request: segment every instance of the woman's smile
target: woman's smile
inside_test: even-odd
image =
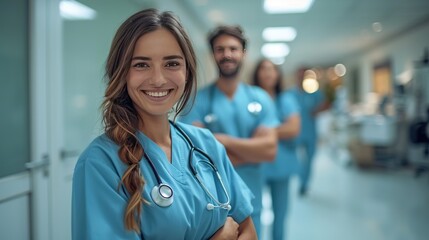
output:
[[[170,94],[173,90],[171,89],[169,90],[155,91],[143,90],[143,92],[144,94],[149,96],[150,97],[157,98],[161,98],[165,97]]]

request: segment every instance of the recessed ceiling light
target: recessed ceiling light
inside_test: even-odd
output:
[[[372,25],[372,27],[373,31],[378,33],[382,31],[383,29],[382,24],[379,22],[374,22]]]
[[[264,54],[262,55],[268,58],[279,58],[287,56],[289,54],[290,50],[288,45],[284,43],[267,43],[263,45],[261,49],[261,53]]]
[[[274,58],[269,58],[274,64],[279,65],[283,64],[285,61],[285,57],[276,57]]]
[[[95,18],[96,16],[96,11],[89,7],[81,3],[76,1],[66,0],[62,0],[60,3],[60,13],[62,18],[69,20],[91,20]]]
[[[297,33],[294,27],[270,27],[264,29],[262,34],[265,41],[293,41],[296,37]]]
[[[268,13],[272,14],[285,13],[300,13],[308,11],[311,6],[313,2],[313,0],[265,0],[264,3],[264,10]]]
[[[334,71],[337,76],[341,77],[345,75],[346,73],[346,69],[345,65],[341,64],[336,64],[334,67]]]
[[[309,93],[313,93],[317,91],[319,88],[319,84],[317,80],[312,78],[307,78],[303,80],[302,85],[303,88],[305,92]]]

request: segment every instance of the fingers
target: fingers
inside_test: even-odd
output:
[[[227,217],[225,225],[227,225],[228,223],[228,226],[233,230],[231,231],[235,231],[235,239],[237,239],[239,235],[239,224],[231,217]]]

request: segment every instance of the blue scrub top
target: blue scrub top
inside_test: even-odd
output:
[[[324,100],[324,96],[320,90],[313,93],[308,93],[295,87],[290,90],[290,91],[296,98],[298,102],[300,108],[301,124],[301,129],[300,133],[298,137],[298,141],[302,141],[307,142],[307,141],[314,142],[317,140],[316,119],[313,113],[320,105]]]
[[[143,196],[150,204],[143,204],[141,219],[141,235],[133,231],[126,231],[124,223],[124,213],[129,196],[124,187],[120,185],[121,179],[127,167],[118,157],[118,146],[105,135],[97,137],[81,155],[76,165],[73,180],[72,211],[72,239],[86,239],[209,239],[224,223],[227,216],[232,216],[239,224],[253,212],[251,201],[254,197],[246,185],[235,171],[227,156],[225,149],[214,137],[209,131],[185,124],[177,123],[189,136],[194,145],[200,148],[211,156],[217,168],[230,197],[231,211],[217,207],[210,211],[206,209],[208,203],[216,204],[206,193],[190,171],[188,159],[190,147],[181,134],[171,125],[172,151],[172,163],[170,163],[162,149],[140,131],[137,135],[144,149],[152,161],[163,183],[169,184],[174,192],[174,202],[168,207],[161,207],[155,204],[150,195],[150,191],[158,183],[148,162],[144,157],[140,162],[140,169],[145,181]],[[204,183],[214,197],[222,203],[227,201],[219,180],[215,177],[213,169],[204,164],[198,164],[198,168],[201,172]],[[192,165],[202,158],[196,153]]]
[[[187,114],[180,116],[179,120],[186,123],[201,122],[214,133],[224,133],[234,137],[247,138],[251,137],[256,129],[260,126],[275,127],[279,124],[276,114],[275,105],[272,99],[262,88],[250,85],[240,82],[232,99],[229,99],[214,83],[200,89],[197,94],[193,107]],[[235,169],[257,198],[253,202],[256,213],[262,209],[262,192],[263,180],[261,168],[261,164],[250,163],[237,166]],[[262,110],[259,114],[255,115],[248,111],[248,104],[252,102],[259,102],[262,106]],[[204,121],[204,117],[211,114],[217,119],[209,124]]]
[[[263,170],[265,179],[271,180],[275,180],[284,179],[291,175],[298,173],[299,169],[299,162],[296,150],[296,146],[297,146],[295,138],[287,139],[279,140],[278,145],[278,149],[276,157],[274,161],[263,164]],[[294,115],[299,115],[300,108],[296,99],[294,95],[288,91],[285,91],[279,94],[275,100],[279,121],[283,122],[289,118]]]

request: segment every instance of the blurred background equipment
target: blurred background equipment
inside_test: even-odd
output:
[[[422,160],[416,159],[412,159],[415,163],[415,173],[417,177],[424,172],[429,171],[429,95],[429,52],[428,48],[426,48],[422,59],[415,62],[415,74],[413,91],[414,89],[413,95],[415,99],[416,108],[409,128],[409,138],[411,143],[422,152],[423,155]]]

